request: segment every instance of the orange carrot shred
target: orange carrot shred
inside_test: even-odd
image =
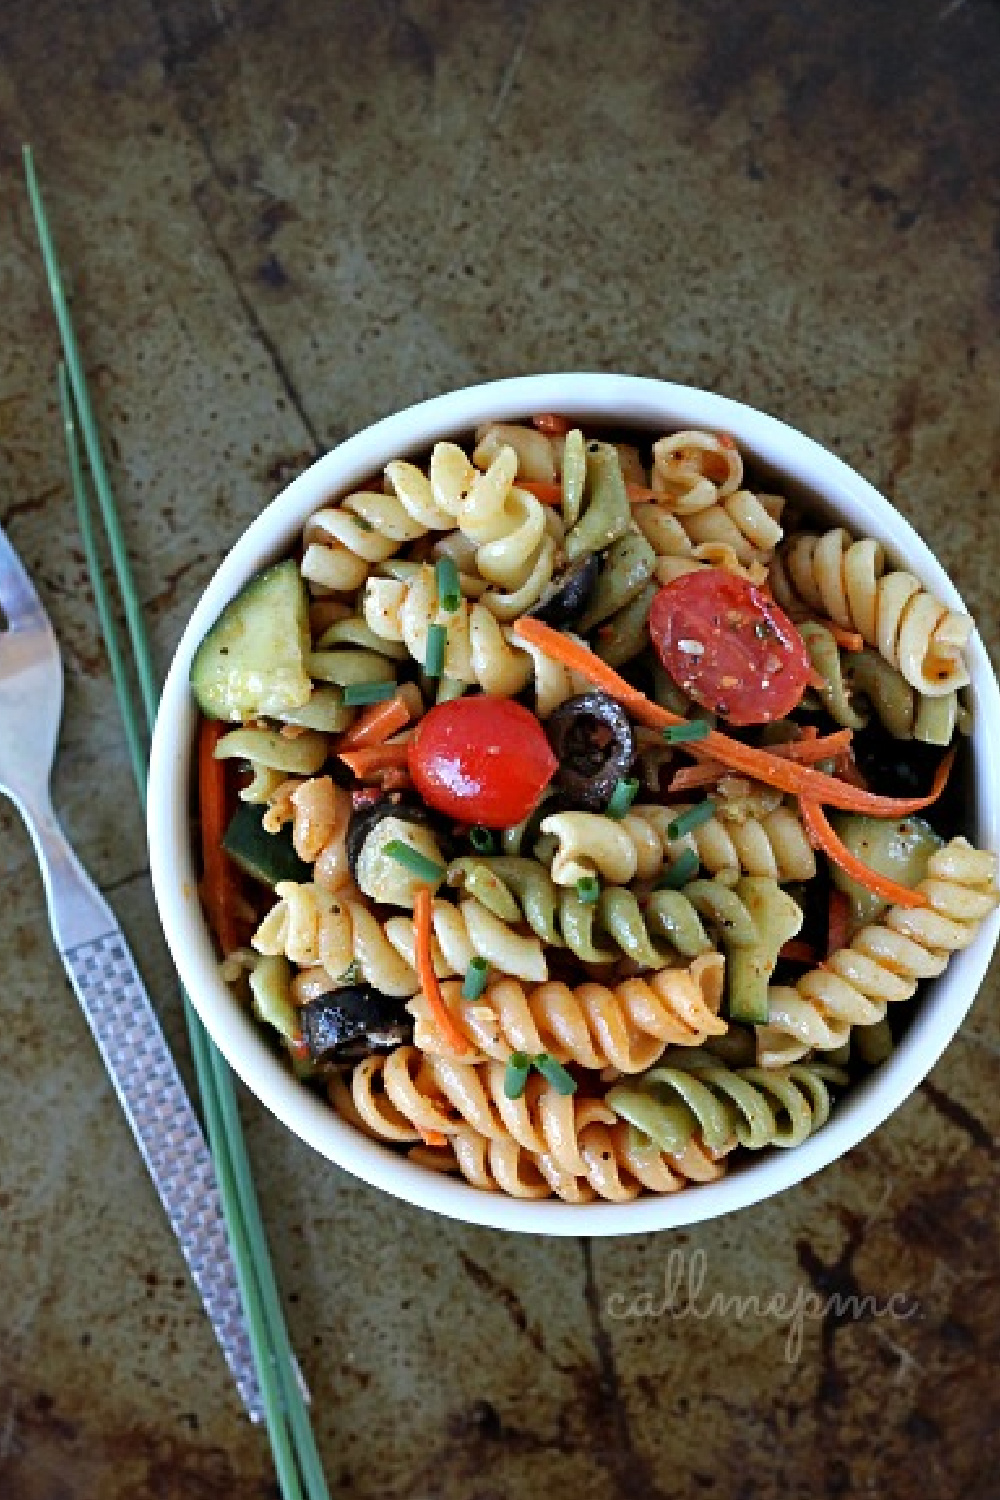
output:
[[[845,893],[832,887],[829,897],[828,918],[827,959],[847,945],[850,913],[850,903]]]
[[[804,827],[813,845],[819,848],[854,880],[896,905],[907,907],[922,907],[927,905],[927,898],[922,892],[908,888],[868,867],[844,845],[829,822],[821,806],[807,798],[800,798],[800,807]]]
[[[445,1002],[434,967],[431,941],[432,933],[432,896],[430,886],[422,885],[416,890],[414,908],[414,928],[416,944],[417,973],[423,995],[427,1002],[433,1019],[443,1039],[456,1052],[464,1055],[469,1049],[468,1041],[459,1029]]]
[[[805,764],[810,764],[823,759],[834,759],[850,748],[853,730],[843,729],[822,737],[815,736],[771,746],[770,750],[773,754]]]
[[[782,756],[741,743],[713,729],[704,739],[686,746],[687,752],[701,759],[716,759],[732,769],[794,795],[838,808],[888,817],[905,816],[933,804],[944,790],[956,751],[949,751],[939,764],[930,793],[926,797],[906,798],[886,797],[870,793]],[[621,703],[637,721],[651,728],[661,728],[686,722],[681,716],[651,701],[585,646],[535,618],[523,617],[512,626],[513,635],[543,651],[549,657],[576,672]]]
[[[429,1147],[446,1147],[448,1143],[447,1136],[441,1132],[433,1129],[428,1129],[418,1125],[416,1127],[425,1145]]]
[[[551,482],[526,480],[518,478],[515,482],[518,489],[524,490],[530,493],[543,504],[554,505],[561,505],[563,496],[562,488],[559,483]]]
[[[388,700],[370,705],[341,737],[337,745],[338,752],[383,744],[388,738],[408,724],[411,717],[410,709],[403,697],[398,694]]]
[[[408,762],[408,743],[397,743],[367,746],[357,750],[338,753],[339,757],[359,779],[364,779],[388,768],[406,769]]]
[[[538,430],[548,435],[561,436],[566,434],[570,429],[570,422],[565,417],[552,413],[542,413],[532,416],[532,423]]]
[[[833,620],[825,617],[816,617],[813,622],[821,626],[831,634],[839,647],[849,652],[859,652],[864,649],[865,643],[863,636],[858,632],[842,626]]]
[[[706,761],[700,764],[682,767],[675,773],[668,785],[667,789],[670,793],[696,789],[714,783],[721,777],[727,774],[727,768],[718,761]]]
[[[201,895],[210,922],[224,957],[241,945],[240,914],[242,903],[241,881],[238,873],[222,846],[227,824],[227,808],[225,762],[215,758],[214,752],[219,740],[230,726],[202,717],[199,727],[198,746],[198,783],[203,873]]]

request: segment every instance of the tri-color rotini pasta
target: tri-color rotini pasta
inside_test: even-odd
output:
[[[795,1146],[824,1125],[840,1091],[887,1057],[922,981],[935,978],[998,904],[997,857],[969,843],[960,790],[971,621],[890,560],[874,539],[799,527],[794,499],[758,490],[727,434],[590,432],[549,414],[523,423],[501,422],[403,459],[310,516],[295,554],[261,573],[226,609],[195,655],[191,685],[202,713],[198,786],[205,859],[202,897],[232,982],[301,1078],[351,1124],[427,1170],[455,1172],[477,1189],[576,1203],[618,1201],[716,1180],[741,1153]]]

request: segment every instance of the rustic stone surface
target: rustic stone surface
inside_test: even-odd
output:
[[[1000,464],[995,81],[1000,60],[1000,12],[985,0],[700,3],[482,3],[430,0],[327,6],[300,0],[5,0],[0,18],[0,517],[36,578],[61,636],[70,675],[55,798],[72,839],[124,920],[180,1053],[183,1028],[149,892],[143,836],[75,528],[54,398],[56,342],[18,170],[21,140],[33,141],[66,265],[144,602],[161,666],[217,560],[254,513],[318,451],[382,413],[468,380],[550,368],[627,369],[707,385],[776,413],[834,448],[895,499],[950,568],[996,652],[998,542],[990,523]],[[817,1180],[735,1219],[680,1234],[592,1244],[509,1238],[437,1220],[376,1194],[324,1164],[248,1100],[245,1113],[267,1220],[332,1488],[356,1496],[494,1500],[537,1493],[583,1500],[630,1496],[995,1496],[1000,1490],[995,1384],[1000,1319],[995,1240],[998,1027],[995,977],[933,1077],[888,1126]],[[0,1055],[0,1492],[6,1500],[187,1500],[276,1494],[265,1439],[247,1425],[48,940],[28,838],[6,805],[0,808],[0,942],[5,959]],[[616,1318],[624,1302],[661,1286],[671,1251],[706,1255],[703,1303],[713,1294],[905,1294],[920,1306],[911,1319],[806,1320],[799,1353],[776,1317]]]

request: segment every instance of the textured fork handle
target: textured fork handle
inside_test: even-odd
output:
[[[37,815],[25,815],[40,859],[53,931],[65,966],[142,1155],[175,1234],[246,1409],[254,1422],[263,1419],[264,1411],[223,1216],[221,1198],[211,1154],[148,995],[115,918],[70,847],[47,806]]]

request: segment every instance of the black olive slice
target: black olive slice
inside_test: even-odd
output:
[[[538,602],[529,613],[553,626],[562,626],[569,623],[582,613],[596,584],[600,566],[597,554],[589,553],[574,561],[559,577],[552,580]]]
[[[557,791],[573,798],[578,806],[595,809],[606,807],[619,781],[628,777],[636,758],[637,750],[634,733],[624,709],[611,696],[598,692],[590,692],[566,700],[550,717],[545,726],[548,737],[560,764],[553,783]]]
[[[299,1011],[303,1039],[313,1062],[352,1061],[399,1046],[411,1038],[413,1021],[405,1009],[405,1000],[383,994],[366,984],[332,991],[304,1004]]]

